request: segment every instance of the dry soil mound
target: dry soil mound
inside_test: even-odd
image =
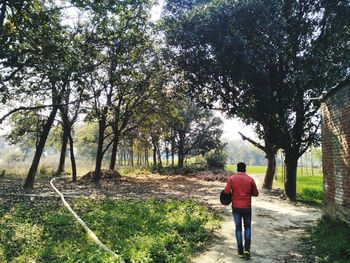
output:
[[[102,169],[101,172],[101,179],[120,179],[121,177],[120,173],[119,172],[114,170],[110,170]],[[82,180],[89,180],[93,179],[94,175],[95,175],[95,171],[89,171],[89,172],[81,177]]]

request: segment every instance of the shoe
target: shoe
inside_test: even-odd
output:
[[[252,256],[251,255],[250,251],[244,251],[244,256],[247,260],[248,259]]]
[[[238,253],[239,258],[244,258],[244,253],[242,252],[243,253]]]

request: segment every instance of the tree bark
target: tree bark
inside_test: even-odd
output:
[[[75,182],[76,182],[77,178],[77,173],[75,157],[74,150],[74,143],[71,133],[69,133],[69,137],[70,151],[70,157],[72,169],[72,181]]]
[[[156,145],[153,145],[153,166],[156,166],[157,162],[156,154],[157,156],[157,150]]]
[[[239,132],[243,140],[246,140],[265,153],[268,160],[268,163],[266,171],[262,188],[271,190],[273,185],[273,179],[275,175],[276,171],[276,156],[278,148],[269,141],[271,141],[269,137],[267,132],[266,131],[264,142],[265,140],[265,146],[263,146]]]
[[[115,170],[116,159],[117,155],[119,140],[119,134],[117,133],[115,133],[114,136],[112,148],[111,155],[110,163],[109,168],[111,170]]]
[[[160,148],[158,144],[157,146],[157,150],[158,162],[158,166],[161,167],[162,167],[162,162]]]
[[[65,167],[65,163],[67,148],[68,143],[69,131],[67,128],[65,124],[63,124],[63,127],[62,142],[60,155],[59,164],[56,173],[59,174],[64,172]]]
[[[268,164],[262,188],[271,190],[273,185],[273,179],[275,175],[276,167],[276,161],[275,154],[269,154],[265,156],[268,160]]]
[[[175,165],[175,152],[174,148],[172,148],[171,153],[171,166],[174,167]]]
[[[169,164],[169,148],[167,147],[165,148],[166,154],[166,165],[168,168]]]
[[[100,181],[101,177],[101,171],[103,156],[103,151],[104,135],[106,127],[106,117],[105,115],[99,120],[98,124],[99,122],[98,144],[96,157],[95,170],[93,181],[97,183],[98,182]]]
[[[31,166],[27,175],[24,186],[25,189],[32,189],[34,185],[35,176],[37,171],[40,160],[49,134],[50,130],[52,126],[58,109],[57,106],[54,106],[50,114],[48,119],[45,124],[43,128],[43,133],[42,133],[37,146],[36,149]]]
[[[178,151],[178,166],[181,170],[184,166],[184,157],[185,159],[184,152],[184,147],[180,141]]]
[[[175,136],[173,133],[171,140],[171,164],[173,168],[175,164]]]
[[[286,172],[284,186],[285,184],[285,193],[288,198],[292,201],[296,201],[296,180],[297,172],[298,154],[293,153],[295,152],[290,152],[286,151],[285,154],[285,166]]]

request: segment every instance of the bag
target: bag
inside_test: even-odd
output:
[[[230,204],[232,200],[231,197],[232,199],[232,194],[231,192],[227,194],[223,192],[225,191],[223,189],[220,195],[220,202],[222,205],[226,205],[226,206]]]

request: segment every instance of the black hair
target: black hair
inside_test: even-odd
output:
[[[237,163],[237,172],[246,172],[246,164],[244,162],[241,162]]]

